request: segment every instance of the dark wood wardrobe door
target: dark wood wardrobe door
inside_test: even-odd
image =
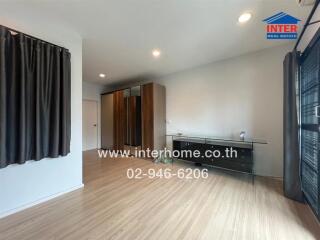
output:
[[[121,91],[117,91],[113,93],[114,113],[114,129],[113,133],[114,143],[114,150],[122,150],[124,149],[124,145],[125,117],[124,98],[124,94],[122,90]]]
[[[124,108],[123,112],[124,118],[124,144],[126,145],[130,145],[130,141],[129,137],[130,135],[129,130],[130,132],[129,121],[129,117],[130,117],[128,113],[129,111],[129,97],[124,97]]]
[[[148,148],[153,151],[154,145],[154,108],[154,98],[153,91],[154,87],[153,83],[149,83],[142,86],[142,94],[141,92],[142,100],[142,132],[142,149],[146,150]]]
[[[135,129],[135,122],[136,124],[135,113],[136,103],[134,95],[129,97],[128,112],[128,120],[129,134],[130,138],[129,141],[129,145],[135,146],[134,145],[134,137],[136,132]]]
[[[130,96],[129,105],[129,119],[130,139],[130,145],[133,146],[141,146],[141,97],[139,96]]]

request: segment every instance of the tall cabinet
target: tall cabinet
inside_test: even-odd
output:
[[[117,150],[120,150],[124,149],[125,137],[125,125],[126,121],[125,108],[125,103],[124,92],[125,91],[121,90],[113,93],[113,148]],[[105,122],[102,122],[101,125],[105,125]],[[105,136],[105,134],[102,135]]]
[[[105,149],[122,150],[127,149],[131,150],[136,149],[142,149],[159,150],[165,148],[166,120],[166,102],[165,87],[155,83],[148,83],[148,84],[115,91],[107,93],[101,95],[101,147]]]
[[[142,149],[147,150],[147,149],[154,150],[159,150],[165,148],[166,120],[166,97],[165,87],[154,83],[150,83],[142,86]]]

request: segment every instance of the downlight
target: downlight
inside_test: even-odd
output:
[[[156,58],[160,57],[161,53],[162,52],[158,49],[154,49],[152,52],[153,57]]]
[[[240,16],[238,19],[238,22],[241,23],[246,23],[247,22],[252,18],[252,14],[250,13],[244,13],[241,15]]]

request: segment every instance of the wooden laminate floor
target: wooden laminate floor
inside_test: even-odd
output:
[[[127,168],[140,168],[145,171],[149,168],[156,169],[170,167],[175,171],[181,167],[189,167],[193,165],[181,163],[175,163],[171,165],[154,164],[148,160],[136,159],[98,159],[95,151],[84,152],[84,188],[67,194],[0,220],[0,239],[11,240],[84,239],[182,239],[273,239],[289,240],[298,239],[304,240],[311,239],[320,239],[320,231],[319,224],[306,205],[297,203],[282,196],[282,182],[273,179],[257,177],[253,186],[250,176],[229,173],[218,170],[210,169],[208,179],[187,180],[174,177],[170,179],[151,179],[147,178],[132,180],[126,177]]]

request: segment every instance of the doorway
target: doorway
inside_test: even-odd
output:
[[[82,143],[83,151],[95,149],[98,147],[98,102],[93,100],[83,100],[83,121],[82,126],[83,134]]]

